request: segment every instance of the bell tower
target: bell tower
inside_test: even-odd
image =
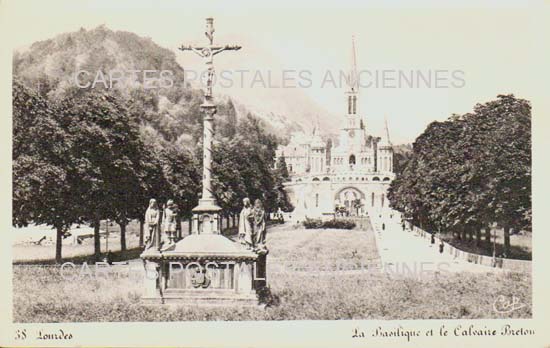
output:
[[[390,140],[389,132],[388,127],[387,118],[385,118],[384,122],[384,132],[380,142],[377,145],[377,172],[384,173],[393,173],[393,149]]]
[[[356,62],[355,40],[352,36],[351,64],[350,70],[346,77],[347,88],[345,93],[347,110],[346,117],[346,129],[360,129],[364,127],[364,125],[358,110],[359,84]]]

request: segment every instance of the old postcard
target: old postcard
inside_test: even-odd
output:
[[[446,2],[427,1],[276,1],[262,4],[251,1],[106,1],[25,0],[1,2],[2,62],[2,252],[1,347],[550,347],[549,235],[545,218],[550,191],[547,155],[549,126],[550,1]]]

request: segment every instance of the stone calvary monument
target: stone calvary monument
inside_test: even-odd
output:
[[[221,234],[220,208],[217,203],[212,191],[211,177],[212,173],[212,141],[214,133],[213,120],[217,110],[212,98],[212,83],[214,75],[213,56],[225,51],[240,50],[241,46],[215,45],[213,38],[214,31],[213,18],[207,18],[205,35],[210,43],[203,46],[181,46],[180,50],[185,51],[189,50],[199,55],[204,60],[207,71],[207,77],[204,96],[204,101],[201,105],[204,126],[203,135],[203,162],[202,195],[198,205],[193,209],[192,230],[190,235],[174,243],[172,238],[166,245],[161,242],[162,211],[151,241],[147,249],[141,254],[146,270],[145,280],[146,286],[146,293],[142,300],[147,303],[158,303],[223,304],[232,303],[257,304],[256,290],[266,285],[266,248],[252,249],[241,243],[234,242]]]

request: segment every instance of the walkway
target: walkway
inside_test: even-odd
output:
[[[375,233],[378,250],[383,266],[388,271],[396,270],[398,272],[405,272],[412,269],[413,272],[423,270],[430,271],[439,270],[443,272],[449,271],[454,272],[466,271],[471,272],[497,272],[503,270],[472,263],[460,259],[456,259],[447,252],[440,253],[438,244],[431,244],[429,239],[422,238],[409,230],[403,231],[399,214],[394,211],[387,211],[381,215],[370,217]],[[384,229],[381,228],[384,223]]]

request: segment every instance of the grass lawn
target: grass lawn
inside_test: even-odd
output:
[[[42,263],[50,261],[52,262],[55,258],[55,245],[37,245],[15,244],[12,248],[13,255],[12,259],[14,263]],[[62,255],[64,259],[80,258],[94,254],[94,242],[93,238],[87,238],[82,241],[82,244],[62,244]],[[112,224],[109,226],[110,236],[109,234],[108,246],[106,239],[103,235],[100,240],[101,248],[101,252],[104,253],[108,250],[112,252],[120,251],[121,247],[120,240],[120,230],[118,224]],[[127,249],[133,249],[139,247],[139,223],[136,221],[132,221],[127,225],[126,238],[126,243]]]
[[[59,269],[53,265],[32,266],[28,265],[14,265],[14,322],[122,321],[177,321],[200,320],[307,320],[360,319],[425,319],[450,318],[531,318],[531,279],[529,274],[503,273],[432,273],[417,277],[406,277],[395,274],[385,274],[378,271],[354,272],[307,272],[288,270],[269,272],[270,297],[266,299],[268,305],[249,308],[232,307],[160,306],[144,306],[138,303],[143,290],[142,278],[125,275],[96,279],[85,277],[79,281],[62,279]],[[314,264],[341,259],[355,263],[359,261],[377,262],[378,257],[372,231],[320,230],[308,230],[285,225],[272,227],[268,232],[269,267],[276,266],[279,259]],[[501,314],[494,311],[493,302],[500,294],[507,297],[516,296],[526,306],[510,313]],[[133,263],[139,269],[140,261]],[[72,275],[78,275],[78,268]]]
[[[23,244],[19,243],[12,246],[12,261],[16,264],[33,264],[37,263],[44,264],[55,262],[55,245],[41,245]],[[64,261],[79,262],[93,262],[94,246],[93,237],[82,240],[82,244],[73,245],[64,243],[62,247],[62,254]],[[120,241],[120,227],[116,224],[112,223],[109,227],[109,237],[108,244],[103,234],[100,240],[100,246],[102,254],[106,253],[108,249],[114,255],[114,260],[129,259],[120,253],[121,248]],[[129,252],[129,257],[138,257],[141,252],[138,252],[139,246],[139,221],[133,220],[127,225],[126,238],[126,245]],[[187,220],[182,221],[182,232],[185,237],[189,232],[189,225]],[[226,219],[223,219],[224,232],[236,229],[228,227]],[[145,235],[149,232],[144,231]],[[104,226],[104,221],[101,225]]]

